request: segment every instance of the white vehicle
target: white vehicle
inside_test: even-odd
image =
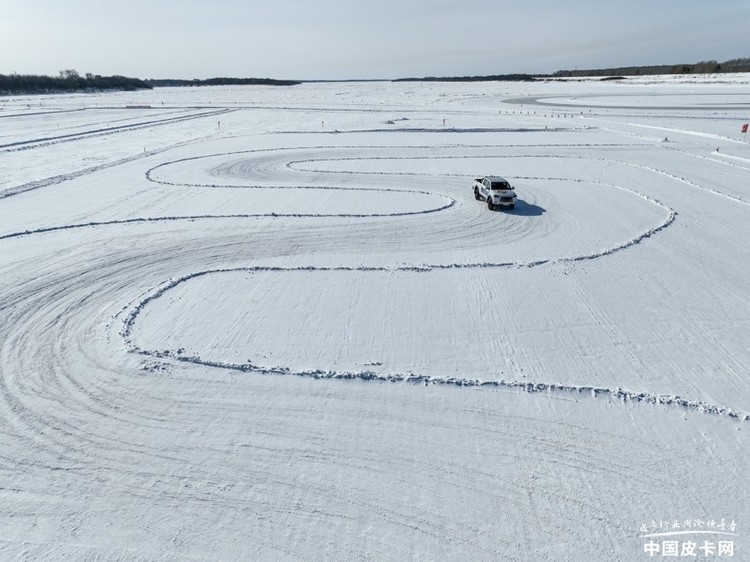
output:
[[[501,177],[497,176],[484,176],[486,177],[474,179],[474,193],[475,199],[487,201],[488,210],[493,210],[497,207],[504,207],[508,209],[514,209],[517,197],[514,190],[508,181]]]

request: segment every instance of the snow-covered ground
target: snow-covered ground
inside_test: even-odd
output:
[[[750,147],[739,131],[750,118],[750,76],[736,75],[684,79],[653,77],[617,82],[559,80],[542,83],[328,83],[288,87],[203,87],[125,93],[1,98],[0,112],[0,560],[648,560],[670,553],[709,559],[750,560],[750,491]],[[520,199],[515,210],[490,212],[470,192],[474,176],[501,174],[514,184]]]

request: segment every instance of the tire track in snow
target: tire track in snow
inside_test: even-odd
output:
[[[131,434],[138,435],[132,423],[164,431],[170,417],[159,414],[160,410],[143,409],[142,402],[153,408],[155,400],[145,396],[122,396],[122,388],[105,384],[92,388],[96,380],[76,378],[76,369],[64,362],[51,372],[28,373],[34,376],[0,377],[0,394],[6,399],[13,399],[12,413],[17,416],[14,431],[28,436],[29,451],[34,451],[34,462],[27,465],[25,457],[12,459],[12,466],[22,467],[26,473],[50,472],[57,483],[85,489],[91,477],[86,466],[103,467],[96,471],[95,486],[107,478],[107,491],[141,502],[188,502],[200,505],[219,504],[223,510],[246,508],[247,502],[231,488],[222,489],[222,482],[229,480],[232,469],[215,462],[204,462],[194,466],[180,449],[168,456],[156,445],[145,446],[135,438],[115,441],[102,429],[115,421],[130,426]],[[76,337],[86,334],[75,324],[89,315],[81,310],[96,308],[103,295],[117,294],[120,289],[110,285],[115,270],[125,277],[129,270],[132,275],[149,263],[137,259],[133,264],[107,259],[104,269],[91,264],[87,271],[71,270],[66,279],[59,275],[50,280],[40,279],[25,290],[26,305],[14,310],[20,319],[26,316],[28,306],[36,309],[26,320],[31,330],[16,332],[17,343],[37,341],[33,335],[44,334],[43,322],[51,313],[63,320],[60,328]],[[382,498],[357,498],[358,510],[374,513],[394,526],[403,526],[412,534],[416,531],[439,540],[455,529],[443,520],[420,511],[409,514],[408,523],[404,521],[403,509],[396,503],[383,504]],[[298,493],[313,493],[327,498],[327,505],[352,503],[345,492],[331,489],[323,483],[291,481],[251,466],[243,466],[243,478],[278,489],[291,489]],[[24,399],[40,392],[49,400],[66,405],[61,411],[50,402],[36,411],[27,410]],[[452,539],[468,546],[478,530],[467,520],[469,527],[463,535]],[[169,461],[170,474],[148,470],[158,461]],[[28,350],[22,346],[10,345],[5,349],[28,359]],[[97,423],[82,423],[77,414],[80,410],[96,417]],[[52,364],[69,356],[63,349],[53,349]],[[256,501],[255,506],[267,513],[276,506]],[[350,459],[342,452],[341,464],[356,469]],[[575,463],[586,462],[585,452],[573,459]],[[336,450],[326,452],[326,459],[335,458]],[[444,467],[427,466],[431,470],[438,470],[441,476]],[[389,480],[394,484],[400,480],[389,473]],[[135,457],[141,460],[136,466],[128,460]],[[412,481],[405,476],[400,479],[408,486]],[[65,302],[63,311],[57,304],[62,298]],[[96,325],[96,321],[87,321],[88,329]],[[289,457],[289,451],[280,450],[279,454]],[[36,307],[42,295],[44,306]],[[518,500],[506,497],[508,505]],[[82,273],[87,282],[80,283]],[[179,435],[186,429],[179,427]],[[420,528],[413,528],[415,520]]]
[[[210,511],[214,505],[223,512],[247,510],[249,505],[271,517],[280,506],[262,495],[254,494],[250,505],[244,483],[289,493],[305,502],[305,493],[326,498],[326,507],[309,515],[321,519],[345,506],[376,515],[379,520],[411,534],[441,540],[448,536],[465,550],[471,547],[471,538],[485,532],[473,518],[453,520],[432,515],[417,506],[406,511],[400,503],[367,493],[353,497],[344,490],[319,482],[284,477],[255,464],[239,464],[220,441],[209,448],[188,449],[189,435],[202,432],[206,407],[234,405],[232,400],[185,402],[183,392],[165,393],[155,377],[109,373],[114,366],[123,371],[123,366],[87,350],[100,323],[102,302],[116,301],[126,285],[145,270],[163,272],[186,259],[194,259],[191,248],[173,246],[166,261],[161,253],[140,255],[136,248],[122,256],[110,253],[82,268],[75,266],[36,278],[14,295],[13,315],[19,319],[12,340],[3,344],[2,363],[21,367],[0,389],[3,399],[13,399],[14,435],[26,435],[30,455],[10,459],[10,467],[40,479],[52,479],[57,493],[73,490],[86,501],[91,494],[107,493],[139,504],[157,502],[171,511],[185,505]],[[601,461],[601,451],[591,444],[590,430],[572,428],[575,435],[588,436],[561,448],[549,440],[549,427],[527,427],[530,420],[515,422],[511,419],[502,423],[503,432],[487,426],[461,426],[458,431],[484,432],[488,440],[509,434],[525,451],[517,460],[534,459],[536,471],[558,476],[561,469],[572,474],[626,478],[637,483],[641,479],[628,471],[631,461],[625,454]],[[364,471],[379,478],[381,465],[366,455],[352,456],[334,440],[320,459],[306,449],[285,448],[283,441],[277,452],[251,448],[255,456],[270,457],[270,463],[331,462],[350,471]],[[473,478],[460,489],[475,491],[524,512],[530,493],[539,493],[544,482],[515,484],[510,488],[486,486],[498,477],[490,467],[472,466]],[[453,483],[466,470],[456,461],[456,475],[451,474],[449,462],[414,459],[406,451],[403,462],[382,474],[394,486],[414,487],[413,470],[422,478],[431,476]],[[547,486],[543,493],[592,517],[608,517],[595,501]],[[561,533],[571,531],[552,514],[534,513],[534,522]],[[63,334],[64,344],[51,346],[37,369],[32,355]],[[174,435],[173,448],[143,440],[142,436]],[[502,536],[494,542],[503,552],[514,545],[512,537]],[[409,437],[410,448],[422,438],[429,447],[430,435]],[[213,411],[220,420],[232,419],[232,413]],[[597,444],[616,437],[604,434],[595,437]],[[650,457],[654,451],[639,445],[639,453]],[[456,431],[454,422],[445,422],[444,431]],[[22,479],[19,490],[27,491],[30,483]],[[128,433],[107,431],[115,425]],[[569,396],[590,397],[584,390]],[[491,552],[487,555],[495,559],[503,553]],[[308,508],[295,502],[295,511]],[[310,438],[314,443],[315,429],[310,428]],[[552,389],[549,396],[565,392]],[[178,247],[182,257],[171,254]],[[285,551],[294,557],[296,548]],[[446,384],[413,381],[417,384]]]
[[[622,161],[621,164],[646,171],[669,178],[694,188],[746,206],[750,206],[750,201],[739,197],[728,194],[723,192],[697,183],[685,177],[663,170],[649,166],[632,162]],[[682,153],[684,151],[677,151]]]
[[[617,164],[636,168],[667,177],[690,186],[744,205],[750,205],[750,201],[696,183],[684,177],[653,167],[626,161],[607,158],[575,156],[519,154],[521,155],[490,155],[431,157],[378,157],[364,158],[364,160],[418,160],[441,159],[517,159],[521,158],[536,159],[559,159],[592,160],[609,164]],[[333,159],[314,159],[293,161],[286,165],[293,169],[298,169],[294,165],[315,162],[361,160],[353,158],[337,158]],[[425,175],[417,173],[377,172],[359,171],[354,173],[365,175],[410,175],[414,176]],[[302,168],[301,171],[337,174],[347,174],[353,172],[333,170]],[[595,182],[629,191],[654,202],[655,200],[630,189],[602,182]],[[590,182],[595,183],[591,180],[568,178],[543,178],[547,179],[563,179],[569,181]],[[728,162],[723,162],[728,165],[748,169]],[[675,149],[670,149],[680,153],[691,154]],[[690,154],[692,156],[709,160],[708,158]],[[709,159],[714,162],[722,162],[721,160]],[[505,175],[510,178],[522,176]],[[439,177],[445,174],[434,174]]]
[[[179,361],[196,363],[208,366],[260,373],[291,374],[316,378],[349,379],[436,384],[449,384],[459,386],[499,386],[521,389],[528,392],[554,391],[577,392],[590,392],[593,396],[604,395],[628,401],[638,401],[663,404],[675,404],[688,409],[745,419],[743,414],[733,410],[697,401],[689,401],[676,396],[668,396],[596,387],[559,385],[543,383],[538,384],[513,381],[484,381],[460,378],[439,378],[402,374],[382,375],[367,371],[361,372],[344,372],[314,371],[296,372],[283,367],[267,369],[250,364],[235,364],[205,360],[199,357],[185,357],[173,351],[161,352],[137,348],[130,338],[136,317],[146,304],[178,284],[198,276],[221,272],[226,270],[208,270],[182,278],[155,293],[137,305],[126,319],[122,334],[130,351],[155,358],[168,357]],[[637,196],[664,209],[668,214],[662,223],[623,244],[592,253],[552,260],[541,260],[526,262],[427,264],[403,266],[394,268],[376,267],[353,267],[323,268],[311,267],[289,268],[243,268],[235,271],[390,271],[403,271],[424,272],[443,269],[464,268],[533,268],[541,265],[589,260],[608,255],[635,245],[667,227],[676,219],[677,212],[654,198],[623,186],[590,180],[577,179],[572,181],[587,182],[603,187],[618,189]],[[413,156],[349,157],[297,160],[288,161],[285,166],[294,170],[297,164],[322,161],[403,160],[498,158],[498,155],[466,155],[462,156]],[[249,153],[245,151],[237,152],[195,157],[158,165],[148,171],[147,176],[150,180],[171,185],[210,187],[214,188],[229,187],[245,188],[249,186],[227,186],[223,184],[191,184],[154,178],[153,171],[173,163],[219,156],[232,156]],[[407,172],[353,172],[349,170],[335,171],[315,168],[301,170],[306,172],[325,173],[384,175],[412,175]],[[511,156],[515,158],[538,158],[537,155],[522,154]],[[618,160],[599,158],[595,160],[609,163],[622,163]],[[532,178],[539,179],[569,180],[573,178]],[[256,189],[269,188],[260,184],[249,187]],[[297,149],[311,150],[308,146]],[[566,158],[558,156],[547,156],[551,158]],[[583,157],[566,157],[584,160]],[[528,180],[532,176],[522,176]],[[364,147],[352,147],[360,150]]]
[[[9,188],[0,191],[0,200],[24,193],[34,190],[58,184],[103,170],[149,157],[198,142],[204,141],[211,137],[211,135],[181,142],[165,147],[148,151],[114,161],[90,167],[70,173],[58,175]]]
[[[609,255],[636,245],[671,225],[677,217],[676,211],[654,198],[624,186],[591,180],[568,178],[543,178],[527,176],[518,176],[530,179],[540,179],[574,181],[582,183],[589,183],[603,187],[616,189],[633,195],[664,210],[666,215],[663,221],[655,226],[624,242],[598,251],[554,260],[545,259],[528,262],[492,262],[461,264],[424,264],[417,266],[421,269],[441,269],[487,267],[533,267],[544,264],[590,260]],[[289,187],[254,185],[236,185],[176,182],[155,178],[153,173],[160,168],[178,163],[216,157],[233,156],[254,153],[262,153],[297,150],[346,149],[393,149],[393,147],[373,146],[325,146],[323,147],[298,147],[279,149],[263,149],[256,151],[239,151],[192,157],[160,164],[148,170],[145,176],[152,181],[174,186],[220,188],[257,189],[295,189],[301,186]],[[581,160],[589,159],[584,157],[554,156],[542,156],[523,154],[512,156],[484,155],[442,156],[395,156],[373,157],[341,157],[322,160],[327,161],[406,160],[496,158],[571,158]],[[345,170],[305,169],[301,171],[327,174],[407,176],[416,174],[405,172],[366,172]],[[347,189],[393,192],[409,192],[431,195],[441,195],[423,190],[407,190],[388,188],[357,188],[322,186],[311,186],[304,189]],[[310,159],[286,161],[285,167],[294,169],[294,163],[319,161],[322,159]],[[421,145],[409,145],[398,149],[428,149],[437,147]],[[459,148],[474,148],[487,149],[485,145],[463,145]],[[607,159],[595,159],[607,163],[622,163],[617,160]],[[450,198],[452,204],[437,210],[442,210],[456,203],[455,199]],[[444,148],[455,150],[460,147],[449,146]],[[447,174],[435,174],[440,178]]]
[[[117,133],[141,129],[156,126],[166,125],[224,114],[233,110],[228,109],[222,109],[197,114],[193,114],[117,126],[109,127],[62,135],[14,142],[0,145],[0,152],[12,152],[78,140],[85,138],[106,136]]]
[[[421,211],[386,213],[369,213],[365,214],[349,213],[333,213],[329,214],[319,213],[304,214],[300,213],[274,213],[211,215],[193,215],[162,217],[138,217],[130,219],[125,219],[106,221],[93,221],[85,223],[41,228],[0,235],[0,240],[16,238],[39,234],[96,227],[148,223],[173,222],[183,221],[192,222],[199,220],[265,218],[280,219],[311,218],[362,218],[401,217],[436,213],[447,209],[456,204],[455,200],[450,200],[443,206]]]
[[[400,217],[435,213],[446,210],[456,205],[457,201],[449,196],[425,190],[377,187],[367,188],[326,185],[282,185],[201,183],[172,181],[154,176],[158,170],[175,164],[198,161],[211,158],[264,153],[282,153],[298,150],[305,150],[386,149],[393,150],[393,146],[332,146],[280,148],[224,152],[189,157],[160,163],[146,170],[145,176],[149,181],[175,187],[196,187],[222,189],[290,190],[307,189],[312,190],[357,191],[383,193],[408,193],[445,199],[444,205],[417,211],[382,213],[274,213],[197,214],[159,217],[134,217],[126,219],[103,221],[91,221],[84,223],[40,228],[14,232],[0,236],[0,240],[73,229],[145,223],[204,220],[260,218],[354,218]],[[596,185],[617,189],[634,195],[665,210],[667,214],[663,222],[624,243],[595,252],[566,258],[575,261],[605,256],[636,244],[669,226],[676,218],[677,212],[655,199],[620,185],[570,178],[546,178],[534,177],[534,179],[586,182]],[[489,155],[465,155],[461,156],[400,156],[317,159],[282,161],[285,167],[293,169],[295,163],[321,161],[404,160],[497,158],[505,156]],[[98,166],[79,172],[21,186],[0,194],[0,198],[60,182],[143,157],[139,155],[115,163]],[[541,265],[555,260],[539,260],[531,263],[508,262],[496,263],[437,265],[424,265],[428,267],[517,266]],[[402,176],[417,175],[412,173],[362,172],[321,170],[304,170],[318,173]],[[413,145],[399,149],[423,149],[436,148],[427,145]],[[463,145],[459,148],[486,149],[486,145]],[[514,158],[539,158],[540,156],[521,154]],[[448,146],[443,148],[454,150],[460,147]],[[614,160],[602,159],[606,162],[619,162]],[[558,156],[548,156],[552,158],[566,158]],[[452,174],[437,174],[446,177]],[[531,175],[524,178],[532,179]]]
[[[234,364],[204,360],[199,357],[185,357],[173,351],[143,350],[134,345],[130,338],[133,326],[140,311],[150,302],[178,284],[198,276],[229,271],[253,272],[258,271],[400,271],[423,272],[462,268],[534,268],[539,266],[596,259],[632,247],[669,226],[676,218],[677,212],[654,198],[622,186],[589,180],[566,178],[544,178],[528,176],[517,176],[522,178],[587,182],[604,187],[618,189],[635,195],[664,209],[668,215],[660,224],[623,243],[595,252],[568,257],[521,262],[514,261],[500,262],[434,264],[419,264],[394,267],[299,267],[295,268],[265,267],[208,270],[195,273],[169,283],[137,304],[126,318],[121,334],[131,352],[155,358],[167,358],[209,366],[267,374],[290,374],[315,378],[348,379],[435,384],[475,387],[495,386],[520,389],[527,392],[562,392],[589,393],[594,396],[603,395],[627,401],[637,401],[657,404],[675,404],[689,409],[746,419],[743,414],[730,409],[674,396],[667,396],[588,386],[578,386],[510,381],[482,381],[478,379],[446,378],[399,374],[384,375],[371,372],[347,372],[313,371],[295,372],[283,367],[263,368],[250,364]],[[281,213],[177,216],[169,217],[145,217],[43,228],[3,235],[0,240],[50,232],[83,228],[169,221],[191,221],[208,219],[248,218],[351,217],[359,218],[383,216],[393,217],[439,212],[456,204],[454,199],[439,195],[449,200],[444,206],[429,210],[403,213],[373,214],[285,214]],[[287,152],[293,150],[343,149],[347,147],[332,146],[328,147],[303,147],[226,152],[185,158],[161,163],[147,170],[145,175],[150,181],[172,186],[251,189],[301,189],[297,186],[237,185],[174,182],[154,177],[155,171],[173,164],[215,157],[223,157],[265,152]],[[294,160],[286,162],[285,166],[294,169],[295,164],[320,161],[403,160],[494,158],[503,157],[496,155],[466,155],[462,156],[399,156]],[[380,192],[405,192],[436,196],[430,191],[387,188],[355,188],[336,186],[307,186],[303,189],[375,191]],[[392,175],[411,175],[407,173],[306,170],[321,173]],[[378,147],[351,146],[347,148],[359,150],[377,148],[394,149],[390,146]],[[539,158],[539,155],[522,154],[511,156],[515,158]],[[594,158],[607,163],[629,164],[612,159]],[[635,166],[652,172],[667,173],[644,166]],[[555,156],[542,157],[587,159],[591,158]],[[427,149],[432,147],[421,145],[407,148]],[[487,149],[483,144],[475,147]]]
[[[685,399],[679,396],[634,391],[618,388],[509,380],[485,380],[460,377],[437,377],[425,375],[396,373],[385,374],[368,371],[293,370],[286,367],[262,367],[251,363],[234,363],[203,359],[196,355],[189,355],[183,350],[148,350],[136,345],[133,340],[133,330],[139,315],[150,302],[160,298],[179,285],[196,278],[218,273],[235,273],[310,271],[322,272],[345,271],[378,272],[401,271],[424,273],[440,268],[425,268],[418,266],[388,267],[266,267],[259,266],[208,270],[194,273],[169,281],[135,304],[123,318],[120,334],[129,352],[155,359],[168,359],[205,366],[258,374],[291,375],[316,379],[357,380],[380,382],[440,385],[475,388],[501,388],[518,389],[528,393],[559,393],[608,397],[623,402],[641,402],[650,404],[681,407],[687,410],[727,417],[739,421],[750,421],[750,414],[738,410],[701,401]],[[518,267],[515,263],[507,266]]]

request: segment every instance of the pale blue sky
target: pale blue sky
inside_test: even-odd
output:
[[[313,79],[379,78],[438,75],[480,75],[524,72],[545,73],[565,68],[591,68],[627,65],[679,63],[750,56],[750,0],[577,0],[563,1],[449,0],[212,0],[128,0],[115,3],[101,0],[0,0],[0,74],[51,74],[67,68],[104,75],[119,74],[144,78],[204,78],[220,76]]]

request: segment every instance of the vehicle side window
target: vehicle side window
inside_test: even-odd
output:
[[[483,183],[484,187],[489,187],[488,184],[489,182],[486,178],[482,180],[482,185]]]

